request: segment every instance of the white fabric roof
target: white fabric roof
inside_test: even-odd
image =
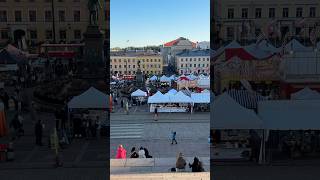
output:
[[[193,103],[210,103],[210,93],[192,93],[191,96],[192,101],[193,99]]]
[[[205,89],[200,93],[210,93],[210,90],[206,89]]]
[[[175,96],[169,97],[171,98],[170,101],[172,103],[192,103],[192,99],[188,96],[186,95],[181,91],[179,91],[179,92],[174,95]]]
[[[147,96],[147,93],[139,89],[131,93],[131,96],[136,97],[143,97]]]
[[[149,97],[148,99],[148,103],[168,103],[170,101],[169,96],[167,96],[163,95],[159,90],[158,92],[154,94],[155,95]]]
[[[164,75],[161,77],[160,76],[160,81],[163,82],[171,82],[171,79]]]
[[[266,129],[275,130],[299,130],[320,129],[320,123],[319,119],[320,115],[320,100],[274,100],[272,101],[262,101],[258,103],[258,115],[263,121]]]
[[[178,92],[174,89],[171,89],[166,93],[169,93],[174,95]]]
[[[155,76],[150,77],[150,79],[148,80],[152,81],[156,81],[158,79],[157,76],[153,75]]]
[[[176,80],[176,79],[175,75],[172,75],[168,78],[171,80]]]
[[[201,78],[197,80],[197,83],[198,87],[203,88],[209,88],[210,86],[210,79],[208,78]]]
[[[195,74],[191,74],[187,76],[190,80],[194,80],[197,79],[197,76],[193,75]]]
[[[108,108],[109,100],[109,96],[100,91],[93,87],[90,87],[88,90],[81,94],[72,98],[69,102],[68,104],[68,108],[72,109],[73,108]]]
[[[253,110],[252,110],[245,108],[239,104],[226,93],[223,93],[223,94],[215,98],[215,100],[212,105],[211,112],[211,120],[212,128],[217,129],[262,129],[262,122]]]
[[[300,42],[295,39],[292,39],[290,42],[285,45],[285,50],[288,52],[292,50],[293,51],[308,51],[313,50],[311,49],[307,47],[306,47],[300,43]]]
[[[308,87],[305,87],[305,88],[295,93],[291,94],[291,99],[298,100],[320,100],[320,93],[316,92],[318,91],[312,90]]]

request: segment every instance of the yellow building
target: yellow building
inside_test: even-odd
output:
[[[212,21],[213,25],[212,33],[215,39],[220,39],[220,44],[222,44],[226,41],[236,40],[244,44],[248,44],[256,40],[262,32],[271,40],[276,39],[281,40],[284,36],[299,38],[307,43],[309,40],[311,29],[316,28],[318,32],[320,29],[319,21],[320,15],[319,11],[320,9],[320,5],[319,0],[309,0],[302,3],[301,0],[276,0],[278,1],[262,0],[213,0],[211,8],[213,8],[213,13],[214,17]]]
[[[137,72],[138,68],[138,64],[140,63],[140,69],[143,74],[162,74],[163,70],[163,59],[161,55],[155,54],[138,54],[136,55],[130,55],[110,56],[110,73],[114,75],[118,74],[121,75],[133,75]]]
[[[4,45],[9,42],[13,43],[17,43],[19,39],[25,39],[25,45],[22,46],[24,49],[26,45],[28,49],[33,46],[36,46],[42,43],[53,42],[53,13],[54,11],[56,42],[73,43],[80,43],[83,39],[83,34],[86,30],[89,23],[89,12],[87,6],[88,0],[0,0],[0,44]],[[100,0],[102,6],[99,13],[99,23],[101,30],[105,32],[106,41],[109,35],[109,24],[106,22],[109,21],[109,3],[103,0]],[[52,11],[52,5],[54,10]]]

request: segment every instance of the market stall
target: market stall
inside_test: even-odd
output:
[[[171,86],[171,79],[168,77],[164,75],[160,77],[160,80],[161,86]]]
[[[147,96],[147,92],[142,91],[142,90],[139,89],[131,93],[131,97],[132,97],[134,102],[136,102],[135,105],[136,103],[140,104],[145,101]]]
[[[202,93],[191,93],[191,98],[194,104],[194,110],[197,111],[202,111],[200,112],[209,111],[210,109],[210,92],[204,92]]]
[[[305,88],[295,93],[292,93],[291,95],[291,99],[296,100],[320,100],[320,93],[316,91],[309,88],[310,87],[305,87]]]
[[[79,95],[72,98],[68,103],[69,122],[70,124],[70,114],[72,114],[74,118],[75,117],[80,117],[77,119],[81,119],[85,114],[86,118],[93,120],[96,120],[96,117],[99,117],[100,121],[100,125],[105,126],[107,126],[107,116],[109,104],[109,96],[93,87],[90,87],[88,90]]]

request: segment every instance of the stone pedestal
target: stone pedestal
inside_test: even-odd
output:
[[[88,68],[90,74],[95,74],[100,73],[105,70],[105,66],[104,49],[104,35],[101,31],[98,25],[90,25],[87,27],[87,31],[83,34],[84,36],[84,40],[85,44],[84,49],[84,64],[86,68]]]
[[[140,89],[143,88],[144,88],[144,77],[140,69],[138,69],[136,73],[136,77],[135,86]]]

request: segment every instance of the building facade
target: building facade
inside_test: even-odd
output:
[[[176,62],[177,72],[180,74],[192,74],[190,73],[197,74],[210,74],[210,51],[211,50],[208,49],[204,50],[186,50],[176,55]]]
[[[28,49],[31,47],[44,43],[52,43],[55,37],[57,43],[80,43],[83,39],[83,34],[86,30],[89,23],[89,12],[87,6],[88,0],[0,0],[0,43],[5,44],[9,42],[14,43],[22,49]],[[109,5],[106,1],[100,0],[101,8],[99,14],[99,25],[101,29],[105,34],[105,39],[108,40],[109,32],[109,24],[107,23],[109,20]]]
[[[110,58],[110,71],[112,75],[135,75],[138,69],[140,69],[142,73],[147,75],[151,74],[155,74],[159,75],[162,74],[163,66],[163,59],[161,55],[157,54],[132,54],[128,55],[124,54],[126,55],[111,55]]]
[[[299,39],[304,42],[305,45],[312,44],[310,38],[314,32],[318,33],[320,29],[320,0],[306,0],[302,2],[301,0],[294,0],[290,1],[284,0],[271,1],[265,0],[213,0],[213,12],[214,16],[212,19],[213,24],[212,26],[214,31],[213,34],[220,44],[224,44],[227,41],[236,40],[242,44],[248,44],[262,37],[261,34],[272,41],[279,47],[281,44],[281,40],[292,37]],[[275,43],[279,40],[278,44]]]

